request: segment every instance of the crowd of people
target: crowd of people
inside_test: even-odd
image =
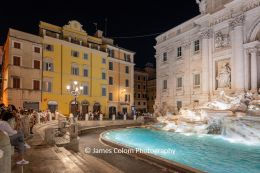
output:
[[[25,150],[30,148],[30,147],[25,141],[24,135],[26,130],[25,128],[30,128],[29,132],[32,134],[32,130],[35,123],[35,119],[34,114],[29,113],[29,111],[25,114],[22,115],[28,116],[29,122],[27,121],[23,121],[24,119],[14,105],[8,105],[7,108],[4,104],[0,104],[0,130],[7,134],[9,137],[11,145],[17,150],[18,154],[16,163],[20,165],[23,164],[27,164],[30,162],[26,160],[25,161],[24,156]],[[28,124],[25,123],[30,123]]]
[[[46,123],[46,122],[51,120],[51,119],[55,118],[55,114],[51,113],[50,110],[42,111],[36,111],[32,109],[19,108],[17,109],[14,105],[10,105],[6,106],[4,104],[0,104],[0,130],[6,133],[9,137],[11,145],[14,146],[15,149],[18,153],[17,162],[15,163],[20,164],[27,164],[30,162],[24,159],[24,153],[26,148],[30,148],[30,147],[25,141],[25,139],[30,137],[33,133],[33,127],[34,127],[36,123]]]

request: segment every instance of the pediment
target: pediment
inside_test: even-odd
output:
[[[83,28],[82,29],[83,25],[81,25],[78,21],[74,20],[71,21],[70,20],[66,26],[65,24],[63,28],[66,29],[74,31],[81,32],[86,34],[86,32]]]

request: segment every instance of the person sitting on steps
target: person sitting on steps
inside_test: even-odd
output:
[[[23,135],[22,131],[17,131],[12,128],[7,121],[14,117],[13,116],[12,113],[8,112],[4,112],[0,121],[0,130],[1,130],[8,134],[8,137],[9,135],[11,145],[15,147],[18,151],[19,154],[17,160],[19,160],[15,163],[19,165],[26,164],[27,164],[30,162],[26,160],[25,161],[24,156],[25,148],[28,148],[29,150],[30,146],[26,143],[25,143],[24,139],[24,135]]]

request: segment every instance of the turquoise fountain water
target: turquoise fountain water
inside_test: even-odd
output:
[[[130,128],[132,129],[115,130],[106,132],[103,137],[109,140],[135,148],[152,151],[154,149],[158,150],[159,149],[170,149],[176,151],[173,153],[159,152],[153,153],[153,154],[169,160],[175,161],[210,173],[260,173],[260,145],[248,145],[241,143],[233,143],[227,140],[220,135],[196,134],[179,133],[141,128]]]

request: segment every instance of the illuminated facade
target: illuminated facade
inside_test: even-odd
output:
[[[42,70],[41,66],[42,62],[42,39],[41,37],[19,31],[13,29],[9,29],[6,41],[4,47],[4,53],[2,70],[3,82],[3,90],[2,92],[3,102],[5,105],[12,104],[18,107],[23,107],[28,108],[39,109],[41,101],[41,92]]]
[[[193,106],[207,102],[217,97],[219,92],[223,90],[230,95],[246,91],[250,91],[255,94],[260,87],[260,65],[259,50],[260,44],[259,40],[260,36],[260,0],[204,0],[198,2],[201,14],[162,34],[156,38],[157,43],[155,47],[156,51],[157,81],[157,89],[156,104],[158,108],[166,108],[172,111],[176,111],[183,107]]]
[[[29,102],[38,102],[37,109],[45,110],[49,109],[53,112],[56,110],[66,115],[72,112],[76,109],[84,114],[90,111],[95,112],[99,111],[106,115],[118,112],[126,112],[131,113],[131,108],[133,105],[133,98],[134,52],[115,46],[112,39],[107,38],[102,35],[102,31],[97,31],[95,36],[89,36],[78,21],[71,21],[66,25],[62,27],[43,22],[40,22],[39,26],[40,36],[31,35],[18,31],[16,37],[8,37],[5,47],[5,53],[6,57],[4,57],[5,67],[3,74],[8,81],[4,85],[4,103],[11,103],[22,108],[24,99]],[[35,90],[29,91],[33,95],[33,99],[28,99],[25,94],[19,99],[13,99],[22,94],[13,92],[13,88],[10,89],[12,82],[10,82],[13,76],[18,77],[22,67],[19,67],[17,75],[12,69],[17,69],[17,67],[13,67],[10,58],[13,54],[21,56],[22,63],[24,66],[24,61],[28,62],[25,75],[22,73],[24,80],[20,80],[21,83],[19,87],[23,87],[32,88],[34,84],[28,86],[23,83],[29,80],[33,81],[36,80],[40,82],[36,92]],[[66,89],[66,85],[71,85],[76,80],[84,88],[76,103],[74,99]],[[34,40],[29,40],[31,47],[25,45],[25,43],[21,43],[20,50],[13,49],[13,40],[18,38],[22,40],[23,34]],[[40,60],[39,69],[32,68],[32,62],[37,58]],[[40,55],[33,52],[35,45],[39,45]],[[113,77],[113,85],[109,84],[110,77]],[[110,68],[112,62],[113,69]],[[39,40],[35,41],[36,37]],[[10,85],[8,89],[7,84]],[[30,50],[30,54],[27,52]]]

